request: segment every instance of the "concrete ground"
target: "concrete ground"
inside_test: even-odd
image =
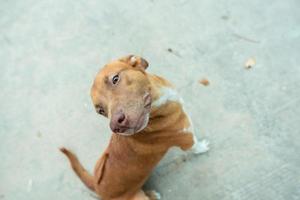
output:
[[[95,114],[89,95],[90,86],[98,69],[110,60],[132,53],[144,56],[150,63],[149,72],[161,75],[174,83],[185,100],[187,109],[191,114],[199,137],[207,138],[212,143],[210,152],[201,156],[193,156],[185,154],[176,149],[171,151],[155,170],[146,187],[160,192],[164,200],[300,200],[300,194],[300,39],[300,2],[296,0],[258,0],[224,1],[208,0],[190,1],[184,0],[174,1],[170,0],[122,1],[71,0],[19,1],[0,1],[0,88],[1,92],[0,109],[0,200],[46,200],[59,199],[68,200],[95,199],[94,195],[86,189],[71,170],[65,157],[58,151],[58,147],[65,146],[72,149],[90,171],[107,144],[110,134],[107,120]],[[250,69],[245,69],[244,64],[248,58],[254,58],[257,63]],[[200,85],[198,81],[206,77],[211,83],[207,86]]]

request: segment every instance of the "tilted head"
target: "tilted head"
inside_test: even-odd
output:
[[[123,135],[131,135],[144,129],[148,123],[151,104],[151,97],[150,93],[151,87],[147,75],[145,71],[148,66],[147,61],[140,57],[130,55],[112,62],[106,65],[100,70],[95,79],[91,91],[91,95],[93,103],[98,113],[110,119],[110,127],[113,132]]]

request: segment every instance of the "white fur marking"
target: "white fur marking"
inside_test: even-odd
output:
[[[195,133],[192,121],[189,115],[184,107],[183,103],[182,106],[182,108],[186,115],[188,119],[190,126],[186,128],[183,129],[184,132],[191,132],[193,134],[193,138],[194,144],[191,148],[190,150],[194,153],[197,154],[199,154],[207,152],[209,149],[209,141],[205,140],[202,140],[199,142],[195,134]]]
[[[158,192],[154,190],[150,190],[152,191],[147,191],[146,194],[148,194],[148,195],[156,200],[162,199],[161,198],[161,194]]]
[[[133,64],[135,64],[137,60],[138,59],[134,56],[133,55],[130,59],[130,63]]]
[[[209,143],[207,140],[203,140],[199,141],[198,140],[195,134],[193,125],[192,121],[190,117],[187,113],[185,109],[183,104],[184,102],[182,98],[180,97],[175,89],[166,87],[164,87],[160,89],[161,95],[156,101],[155,100],[152,104],[153,107],[159,107],[163,105],[169,101],[172,101],[179,102],[182,106],[183,111],[186,115],[188,119],[190,126],[183,129],[183,132],[191,132],[193,135],[194,144],[190,150],[194,153],[196,154],[200,154],[205,152],[209,150]]]
[[[198,138],[194,138],[194,142],[195,142],[191,149],[192,152],[196,154],[199,154],[207,152],[209,149],[209,141],[205,140],[201,140],[200,142],[196,139]]]
[[[152,195],[153,193],[153,195],[156,199],[157,200],[161,199],[161,194],[155,191],[153,191]]]
[[[182,98],[180,97],[175,89],[167,87],[164,87],[160,89],[161,95],[157,100],[152,103],[152,106],[155,107],[159,107],[163,105],[169,101],[174,101],[180,103],[182,106],[183,111],[186,115],[189,121],[190,126],[183,129],[183,132],[190,132],[194,134],[194,130],[191,118],[190,117],[187,113],[185,109],[183,104],[184,102]]]
[[[182,103],[183,101],[179,96],[176,90],[175,90],[172,88],[164,87],[160,89],[161,95],[158,99],[153,102],[152,105],[154,107],[159,107],[163,105],[169,101],[173,101],[177,102]]]

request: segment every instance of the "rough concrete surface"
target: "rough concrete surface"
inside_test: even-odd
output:
[[[87,169],[91,170],[107,143],[110,135],[108,121],[95,113],[88,93],[97,70],[110,60],[132,53],[144,56],[150,63],[149,72],[161,75],[174,83],[185,100],[186,109],[190,112],[199,137],[207,138],[211,143],[211,152],[200,156],[191,156],[174,149],[157,167],[146,186],[160,192],[164,200],[300,200],[300,194],[300,30],[300,2],[296,0],[246,0],[236,1],[196,0],[192,1],[182,0],[111,1],[81,0],[8,1],[2,0],[0,4],[0,88],[1,92],[0,111],[0,199],[9,200],[95,199],[94,195],[88,191],[71,170],[66,159],[58,150],[61,145],[71,148],[78,156]],[[245,69],[244,64],[250,58],[254,58],[257,63],[250,69]],[[204,87],[198,81],[204,77],[211,83]]]

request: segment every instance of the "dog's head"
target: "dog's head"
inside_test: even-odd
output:
[[[113,132],[116,133],[129,136],[142,130],[147,126],[148,122],[151,105],[150,84],[145,71],[148,66],[148,62],[141,57],[130,55],[112,62],[106,65],[100,70],[95,79],[91,91],[91,95],[93,103],[98,113],[110,119],[110,127]]]

